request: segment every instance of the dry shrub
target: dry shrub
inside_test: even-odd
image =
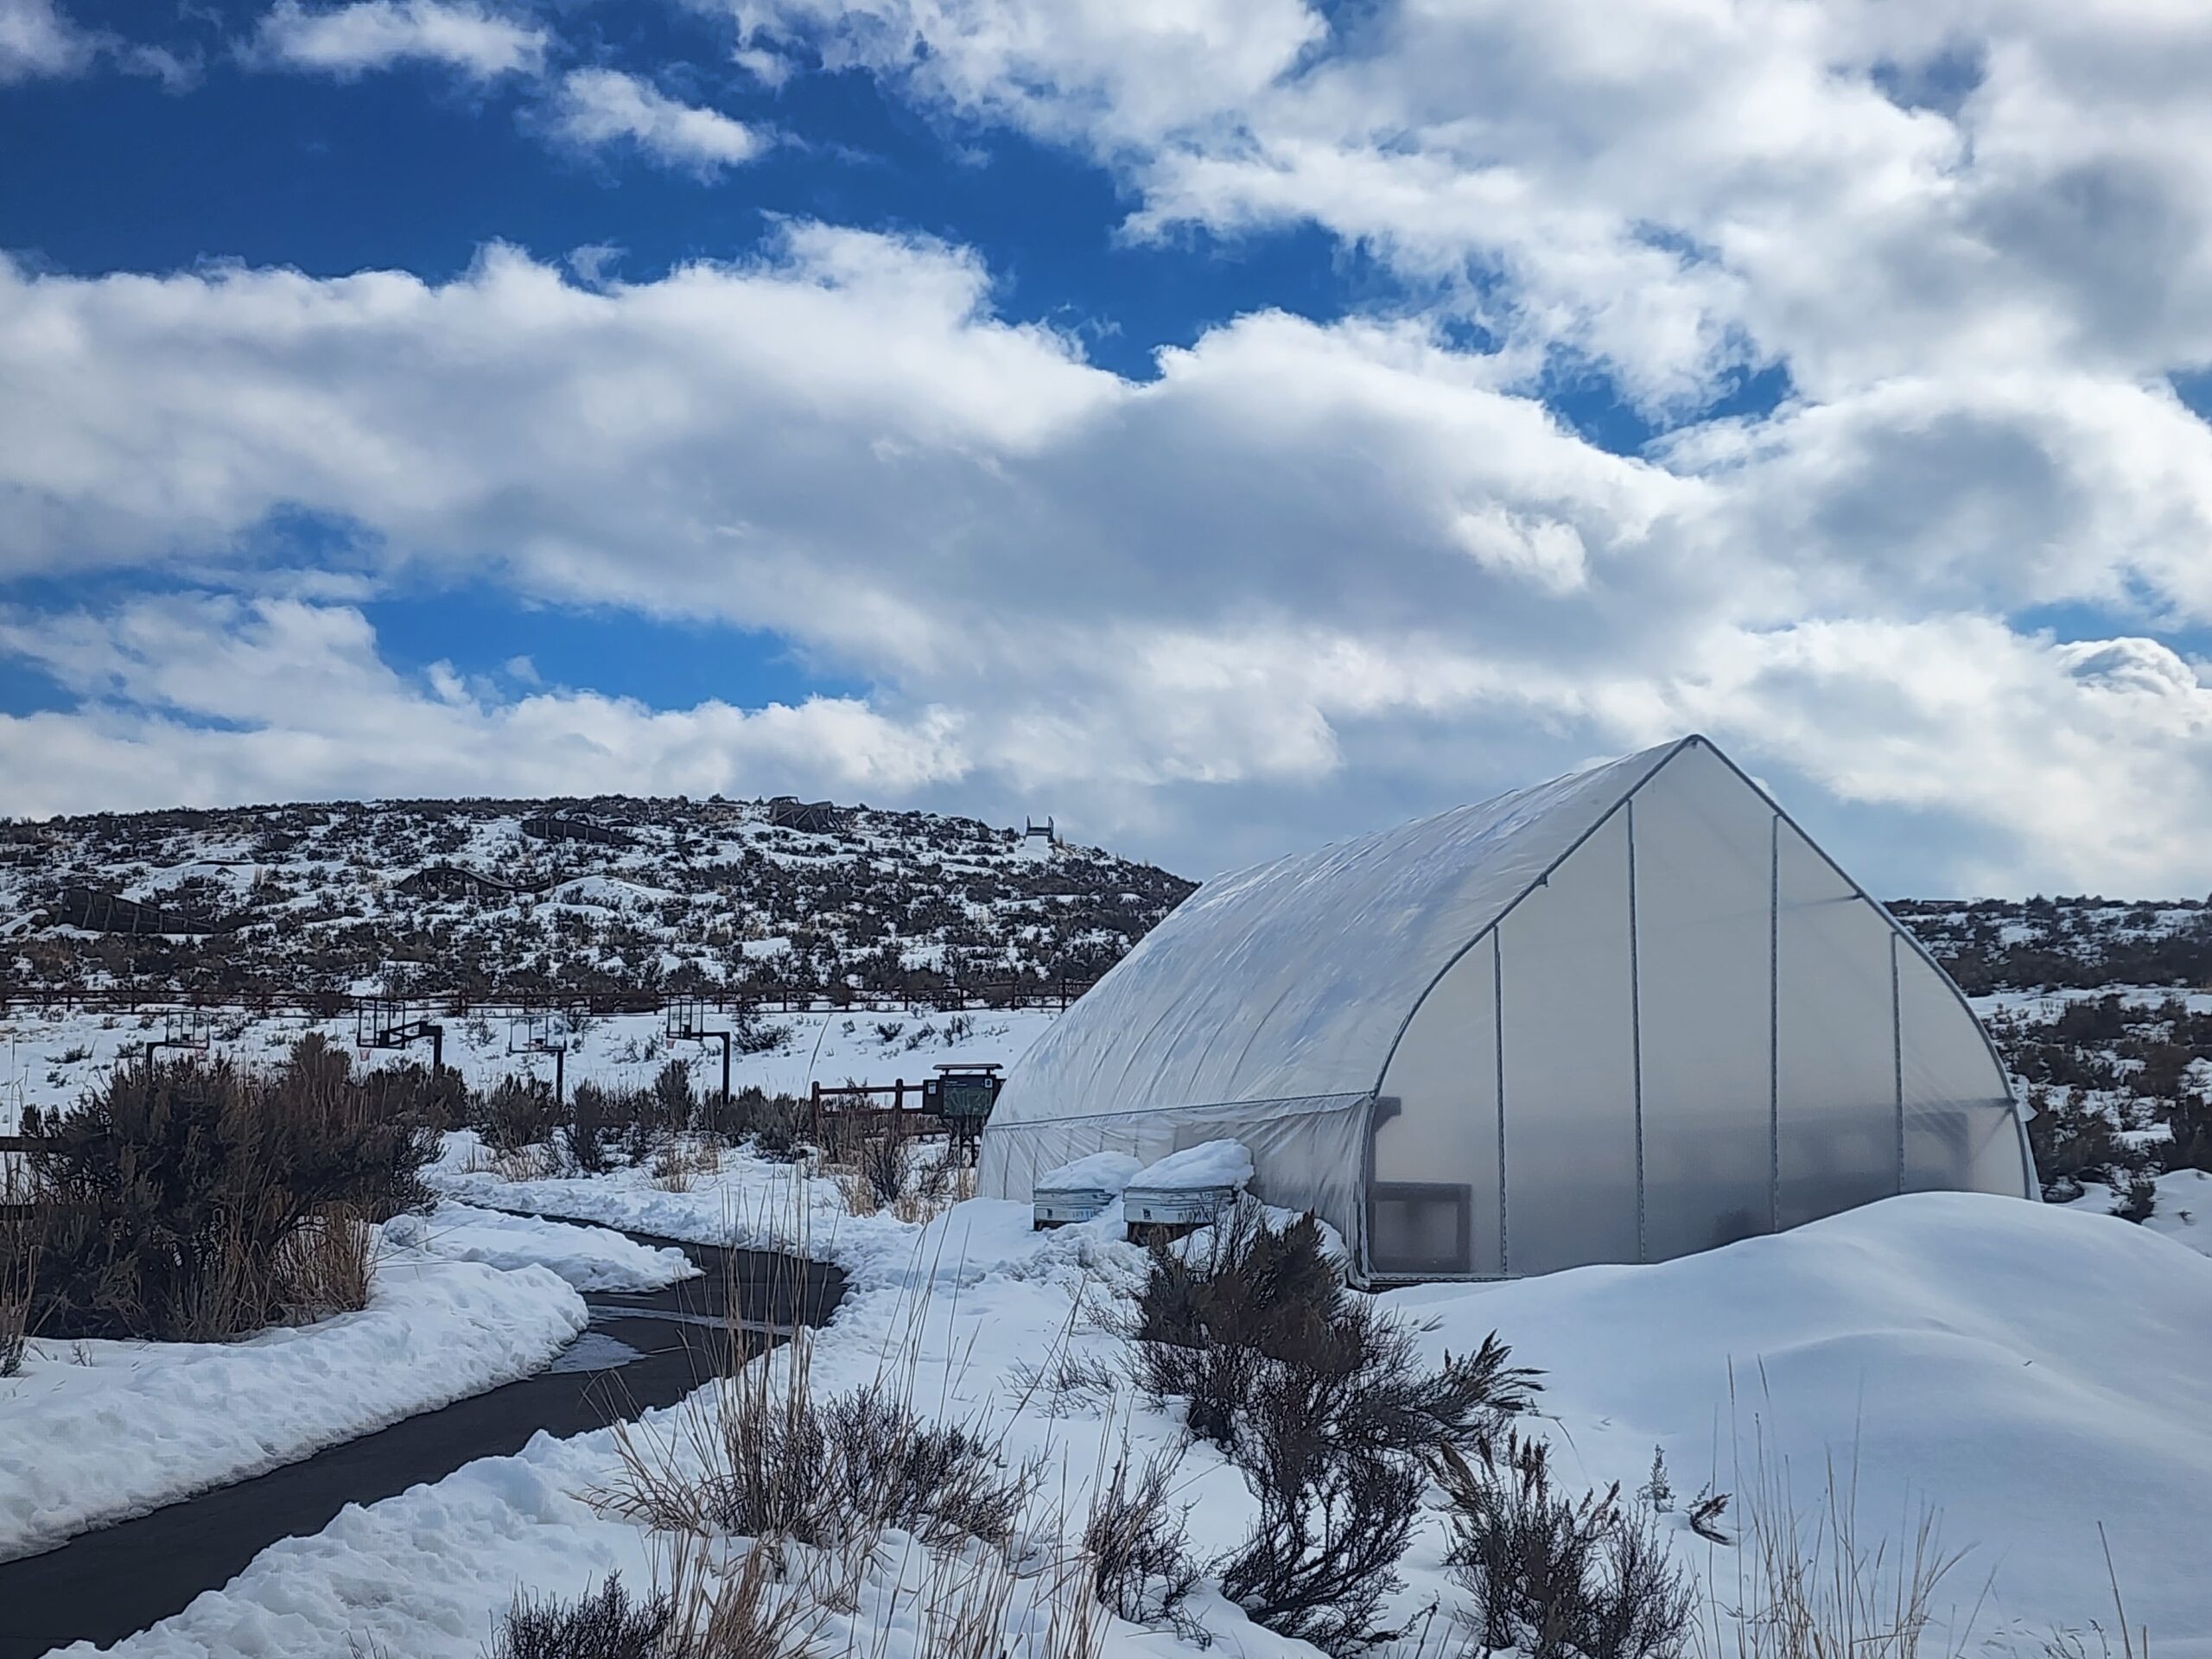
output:
[[[810,1342],[797,1333],[783,1364],[749,1364],[683,1408],[671,1441],[658,1441],[643,1430],[626,1428],[619,1433],[624,1475],[601,1496],[601,1507],[661,1531],[790,1541],[830,1552],[895,1527],[933,1547],[958,1545],[972,1539],[1006,1548],[1036,1476],[1033,1468],[1001,1474],[995,1445],[961,1427],[925,1424],[880,1381],[821,1402],[808,1389]]]
[[[826,1110],[819,1114],[810,1130],[820,1162],[825,1166],[841,1166],[858,1170],[869,1138],[860,1113],[850,1111]]]
[[[1372,1300],[1351,1293],[1323,1249],[1319,1224],[1310,1214],[1280,1230],[1269,1226],[1256,1205],[1239,1205],[1192,1251],[1155,1247],[1151,1269],[1127,1332],[1135,1342],[1135,1381],[1154,1401],[1184,1400],[1189,1429],[1245,1463],[1262,1403],[1277,1411],[1306,1408],[1325,1420],[1337,1443],[1347,1451],[1382,1455],[1423,1454],[1440,1439],[1467,1440],[1497,1427],[1503,1416],[1525,1408],[1538,1388],[1537,1372],[1510,1364],[1510,1352],[1493,1333],[1472,1355],[1451,1356],[1433,1373],[1421,1365],[1415,1327],[1382,1313]]]
[[[664,1127],[671,1130],[689,1129],[695,1123],[699,1106],[689,1063],[672,1058],[663,1065],[656,1074],[651,1090],[656,1114]]]
[[[770,1096],[756,1085],[747,1085],[735,1091],[726,1103],[717,1096],[702,1099],[695,1112],[695,1123],[698,1128],[733,1145],[756,1135],[766,1127],[773,1137],[779,1125],[795,1134],[801,1107],[788,1096]]]
[[[1104,1627],[1083,1560],[1037,1548],[1036,1535],[1019,1530],[1040,1471],[1036,1464],[1006,1470],[996,1440],[968,1427],[924,1423],[909,1404],[912,1365],[893,1365],[871,1384],[819,1401],[812,1395],[810,1336],[802,1327],[779,1352],[739,1324],[728,1332],[734,1372],[654,1421],[617,1429],[622,1474],[591,1497],[601,1509],[648,1527],[675,1556],[673,1634],[689,1643],[713,1622],[686,1611],[687,1602],[714,1609],[753,1645],[708,1636],[665,1653],[768,1659],[807,1651],[832,1615],[855,1616],[865,1605],[918,1630],[921,1651],[936,1659],[1095,1659]],[[705,1566],[743,1549],[735,1576]],[[842,1653],[879,1651],[859,1632]],[[912,1549],[887,1550],[887,1534],[906,1535]]]
[[[784,1096],[761,1097],[753,1109],[749,1128],[755,1154],[773,1161],[795,1161],[804,1154],[800,1137],[804,1109],[796,1102]]]
[[[552,1137],[557,1119],[550,1089],[537,1078],[512,1074],[472,1101],[469,1120],[486,1146],[499,1153],[511,1153],[546,1144]]]
[[[769,1550],[748,1548],[734,1572],[707,1570],[709,1551],[680,1539],[675,1541],[671,1600],[676,1611],[671,1659],[816,1659],[821,1653],[814,1641],[825,1621],[826,1603],[839,1593],[832,1586],[829,1594],[810,1593],[807,1586],[780,1583]]]
[[[613,1166],[613,1141],[622,1122],[615,1093],[588,1081],[577,1083],[569,1091],[565,1111],[560,1116],[557,1141],[569,1167],[578,1174],[589,1175],[605,1173]]]
[[[302,1322],[339,1313],[359,1311],[367,1307],[375,1270],[377,1235],[372,1226],[354,1207],[334,1205],[304,1222],[281,1246],[275,1273],[291,1300],[287,1317],[290,1322]]]
[[[523,1182],[550,1179],[561,1173],[563,1166],[559,1152],[549,1144],[524,1146],[494,1152],[491,1160],[492,1173],[503,1182]]]
[[[937,1556],[920,1598],[918,1652],[932,1659],[1099,1659],[1108,1630],[1087,1560],[1079,1555],[1055,1560],[1040,1573],[1020,1574],[1004,1555],[969,1551],[956,1556]]]
[[[657,1189],[674,1193],[689,1193],[694,1187],[695,1167],[681,1145],[671,1143],[653,1155],[650,1171],[652,1183]]]
[[[1692,1628],[1695,1604],[1688,1578],[1670,1559],[1645,1510],[1622,1502],[1618,1486],[1573,1499],[1553,1485],[1545,1444],[1509,1433],[1479,1440],[1471,1460],[1447,1444],[1439,1449],[1436,1472],[1446,1500],[1452,1533],[1446,1563],[1473,1605],[1464,1617],[1471,1656],[1516,1648],[1533,1659],[1667,1659],[1683,1651]]]
[[[366,1281],[365,1224],[429,1203],[419,1173],[435,1154],[438,1135],[426,1106],[428,1074],[414,1069],[355,1075],[346,1055],[310,1035],[274,1073],[254,1072],[225,1062],[118,1070],[79,1106],[48,1120],[31,1114],[25,1130],[44,1142],[25,1157],[36,1208],[31,1224],[36,1277],[30,1325],[52,1336],[216,1341],[360,1300]]]
[[[1363,1650],[1387,1636],[1375,1624],[1382,1599],[1400,1586],[1395,1569],[1410,1541],[1425,1481],[1416,1463],[1407,1458],[1338,1454],[1321,1427],[1268,1414],[1243,1467],[1260,1512],[1245,1542],[1216,1565],[1224,1592],[1256,1623],[1338,1656]]]
[[[1181,1606],[1198,1581],[1200,1570],[1185,1529],[1187,1507],[1178,1509],[1171,1501],[1170,1479],[1179,1459],[1178,1448],[1166,1448],[1132,1466],[1126,1441],[1109,1475],[1096,1486],[1082,1539],[1097,1599],[1118,1617],[1140,1624],[1182,1624]]]
[[[829,1171],[848,1213],[857,1217],[871,1217],[878,1213],[880,1207],[874,1187],[858,1169],[837,1166]]]
[[[1536,1381],[1493,1335],[1476,1351],[1428,1370],[1418,1353],[1417,1332],[1347,1289],[1311,1215],[1278,1230],[1250,1205],[1239,1206],[1192,1248],[1155,1248],[1147,1284],[1128,1321],[1137,1383],[1156,1401],[1183,1400],[1190,1433],[1219,1445],[1239,1467],[1260,1510],[1245,1542],[1216,1565],[1224,1590],[1257,1623],[1333,1653],[1353,1652],[1380,1638],[1373,1623],[1383,1599],[1397,1587],[1396,1566],[1409,1542],[1426,1478],[1425,1458],[1439,1442],[1478,1439],[1498,1431],[1507,1415],[1527,1406]]]
[[[870,1188],[879,1208],[893,1205],[911,1190],[914,1161],[906,1128],[894,1116],[884,1119],[879,1135],[861,1141],[856,1155],[856,1166]]]
[[[553,1597],[539,1599],[518,1592],[489,1651],[492,1659],[674,1659],[675,1649],[667,1641],[675,1614],[671,1597],[660,1592],[642,1604],[632,1601],[617,1573],[610,1573],[599,1590],[567,1604]]]
[[[687,1546],[677,1548],[670,1572],[671,1585],[641,1601],[633,1599],[616,1573],[575,1602],[518,1594],[487,1653],[488,1659],[817,1659],[812,1639],[823,1623],[821,1610],[799,1595],[781,1592],[762,1551],[749,1551],[731,1572],[715,1571],[704,1551]]]
[[[717,1173],[721,1167],[721,1144],[709,1136],[675,1135],[665,1141],[652,1156],[649,1172],[654,1185],[661,1190],[680,1193],[691,1192],[698,1176]]]

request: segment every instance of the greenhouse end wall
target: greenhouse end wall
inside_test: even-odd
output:
[[[2025,1195],[2033,1190],[2020,1126],[2002,1070],[1958,992],[1908,938],[1715,750],[1694,741],[1680,748],[1434,980],[1391,1051],[1378,1093],[1364,1262],[1375,1279],[1524,1275],[1599,1262],[1656,1262],[1808,1221],[1900,1192],[1935,1188]]]

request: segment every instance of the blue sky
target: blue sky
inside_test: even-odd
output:
[[[2088,34],[2071,7],[1755,3],[1694,17],[1649,0],[1422,10],[1255,0],[1068,8],[1034,0],[249,0],[181,6],[4,0],[0,9],[0,812],[462,789],[800,791],[1062,823],[1194,874],[1464,800],[1694,728],[1708,731],[1882,891],[2205,890],[2196,826],[2212,804],[2212,238],[2207,117],[2176,65],[2212,61],[2212,26],[2145,6]]]

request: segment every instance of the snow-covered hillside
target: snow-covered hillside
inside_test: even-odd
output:
[[[1192,888],[1156,868],[969,819],[856,807],[816,810],[789,803],[610,798],[576,802],[432,801],[309,804],[88,817],[0,827],[0,991],[135,987],[289,1000],[344,994],[586,996],[738,989],[800,994],[842,985],[894,993],[1096,976]]]
[[[1891,912],[1921,939],[1971,996],[1999,992],[2159,986],[2186,987],[2212,984],[2212,906],[2196,899],[2120,901],[2099,897],[2037,898],[2024,899],[1908,899],[1891,902]]]

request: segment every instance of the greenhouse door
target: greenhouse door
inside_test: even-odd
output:
[[[1370,1182],[1367,1211],[1367,1253],[1370,1274],[1385,1280],[1467,1277],[1472,1271],[1474,1211],[1472,1186],[1464,1183],[1374,1179]]]

